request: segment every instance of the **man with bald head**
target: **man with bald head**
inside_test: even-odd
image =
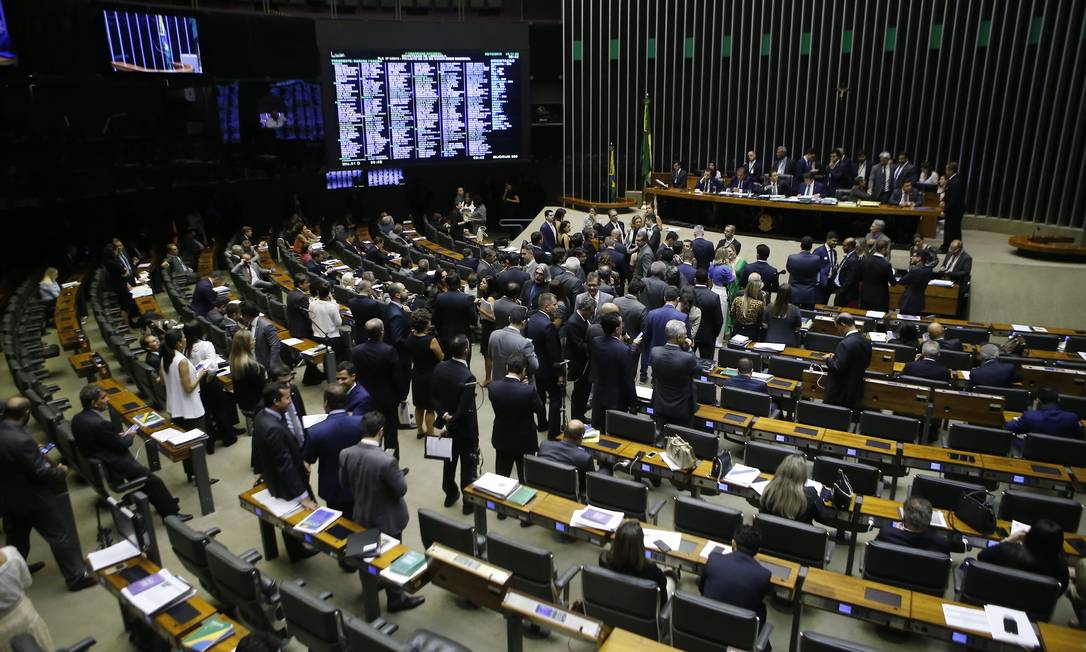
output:
[[[672,319],[665,324],[664,331],[667,339],[665,344],[653,347],[649,352],[650,364],[652,368],[653,398],[654,417],[660,429],[665,424],[688,426],[692,423],[693,415],[697,408],[694,396],[693,378],[701,373],[701,368],[693,351],[693,342],[689,339],[687,323],[678,319]]]
[[[15,547],[24,559],[29,558],[31,529],[36,530],[49,545],[69,589],[75,591],[93,586],[98,582],[85,570],[83,556],[77,534],[62,515],[55,498],[53,488],[64,483],[67,469],[63,464],[53,466],[45,459],[27,428],[31,411],[30,401],[23,396],[13,396],[4,405],[4,417],[0,424],[0,514],[3,518],[7,544]],[[41,568],[42,562],[30,564],[31,573]]]
[[[398,409],[400,397],[406,394],[409,379],[404,376],[404,372],[395,348],[384,341],[384,325],[381,319],[375,317],[365,322],[364,331],[366,340],[351,350],[351,359],[357,371],[357,381],[370,394],[371,404],[375,410],[381,412],[385,418],[385,431],[384,438],[385,446],[394,450],[396,458],[399,459],[398,430]]]
[[[963,351],[963,346],[960,339],[952,338],[945,338],[945,328],[940,322],[931,322],[927,329],[927,340],[936,342],[941,349],[956,351]]]

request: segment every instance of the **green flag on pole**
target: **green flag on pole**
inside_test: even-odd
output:
[[[608,176],[609,180],[608,187],[608,192],[609,202],[615,202],[617,198],[617,183],[616,172],[615,149],[613,142],[609,144]]]
[[[652,171],[652,149],[650,125],[650,100],[647,92],[643,101],[643,127],[641,149],[641,174],[644,187],[649,187],[652,183],[651,173]]]

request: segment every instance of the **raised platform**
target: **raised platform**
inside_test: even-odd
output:
[[[1008,238],[1008,244],[1017,249],[1018,253],[1040,258],[1064,261],[1086,262],[1086,246],[1075,244],[1075,239],[1068,237],[1052,237],[1018,235]]]
[[[563,206],[571,206],[576,208],[580,208],[586,211],[591,208],[607,211],[613,209],[618,210],[622,210],[634,208],[638,205],[634,200],[628,199],[622,199],[612,202],[606,202],[586,199],[570,196],[561,196],[559,199]]]

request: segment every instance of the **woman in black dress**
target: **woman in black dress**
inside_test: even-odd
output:
[[[430,390],[431,376],[435,366],[445,357],[438,341],[431,331],[431,313],[425,309],[419,309],[411,312],[411,321],[412,331],[406,341],[406,347],[412,361],[411,393],[414,404],[418,438],[434,434],[434,424],[436,417],[436,410]]]

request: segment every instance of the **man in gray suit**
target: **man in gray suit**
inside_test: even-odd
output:
[[[891,193],[894,188],[894,175],[895,167],[892,163],[890,153],[886,151],[880,153],[880,162],[872,168],[869,179],[868,186],[869,193],[876,199],[882,203],[886,203],[890,200]]]
[[[270,368],[272,362],[280,362],[280,355],[281,343],[277,335],[278,330],[268,319],[260,317],[260,313],[256,306],[249,303],[244,303],[241,310],[241,325],[252,332],[254,341],[254,353],[258,362],[266,368]]]
[[[669,284],[664,279],[667,269],[667,265],[662,261],[656,261],[651,264],[651,274],[642,279],[645,287],[641,299],[649,311],[662,306],[664,302],[664,296]]]
[[[633,278],[642,278],[647,277],[650,273],[652,264],[655,260],[654,254],[649,242],[649,235],[647,230],[641,228],[636,235],[635,243],[637,250],[637,259],[633,274]]]
[[[644,290],[644,283],[638,279],[628,285],[626,294],[613,299],[613,304],[618,306],[622,319],[624,332],[637,334],[641,332],[644,319],[649,309],[638,298]]]
[[[365,415],[362,422],[362,440],[339,453],[339,483],[353,494],[354,506],[351,519],[366,528],[376,528],[393,538],[400,539],[410,517],[404,498],[407,491],[404,473],[398,466],[397,460],[383,449],[384,417],[380,412],[372,411]],[[426,599],[422,596],[410,596],[401,588],[386,585],[387,609],[391,613],[412,609],[422,604]]]
[[[600,274],[594,271],[588,274],[586,281],[586,291],[577,294],[573,303],[574,307],[581,305],[581,301],[582,297],[590,297],[594,299],[596,307],[591,321],[598,321],[600,314],[599,312],[601,304],[613,302],[614,296],[600,290],[601,283]]]
[[[523,335],[527,319],[527,309],[522,306],[516,306],[509,312],[509,325],[492,333],[489,340],[489,352],[492,362],[492,378],[503,378],[506,374],[506,362],[512,354],[520,354],[525,360],[529,378],[533,380],[535,374],[539,367],[539,363],[532,341]]]
[[[506,328],[509,324],[509,315],[512,310],[518,306],[517,299],[520,295],[521,289],[520,285],[514,282],[509,282],[503,287],[498,289],[504,294],[494,302],[493,310],[494,314],[494,332]]]

